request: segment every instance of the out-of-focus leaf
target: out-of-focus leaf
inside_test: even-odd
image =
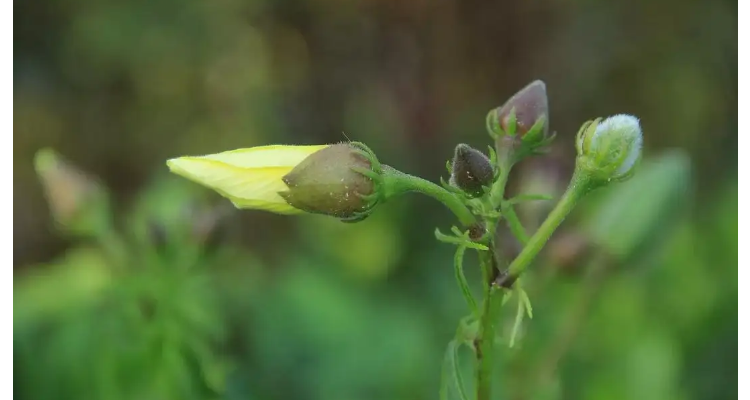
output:
[[[106,261],[101,253],[95,249],[83,247],[72,249],[59,261],[52,264],[37,267],[30,273],[14,277],[13,305],[14,309],[14,325],[23,326],[27,323],[57,317],[62,313],[82,305],[91,304],[98,299],[99,294],[111,284],[112,280],[111,270],[107,266]]]
[[[419,388],[433,396],[437,393],[440,361],[444,343],[425,340],[430,334],[424,310],[417,307],[409,297],[370,291],[343,279],[341,270],[321,268],[308,258],[296,267],[287,269],[274,288],[256,304],[252,328],[253,355],[263,366],[263,374],[254,378],[273,391],[277,398],[299,398],[293,390],[302,390],[309,399],[359,398],[361,393],[394,393],[390,398],[420,398],[405,386],[415,379],[434,379],[434,385]],[[295,387],[282,384],[290,373],[295,377]],[[401,395],[395,395],[403,390],[407,390]]]
[[[305,239],[310,241],[315,246],[316,250],[331,257],[352,276],[367,280],[374,280],[386,278],[391,269],[397,266],[403,250],[402,233],[398,229],[393,216],[386,213],[375,213],[369,217],[365,223],[353,225],[343,224],[334,219],[317,216],[302,217],[300,221]]]
[[[627,373],[624,377],[631,399],[652,400],[671,399],[675,398],[675,390],[678,383],[679,359],[677,355],[675,345],[670,339],[654,334],[648,334],[641,337],[637,344],[629,354],[624,362],[626,366]]]
[[[585,228],[592,240],[603,246],[611,254],[624,259],[639,250],[647,250],[646,244],[652,247],[673,223],[675,217],[689,205],[691,195],[689,188],[691,176],[689,157],[681,150],[672,150],[653,159],[644,161],[632,179],[620,184],[614,184],[602,190],[607,190],[597,210],[591,214]]]

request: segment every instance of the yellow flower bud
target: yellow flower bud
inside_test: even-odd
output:
[[[318,213],[353,221],[362,219],[381,198],[375,187],[381,170],[376,158],[369,149],[358,143],[343,143],[327,146],[287,146],[279,145],[255,147],[196,157],[181,157],[169,160],[167,164],[172,172],[212,189],[230,200],[239,209],[258,209],[283,214],[293,214],[303,212]]]

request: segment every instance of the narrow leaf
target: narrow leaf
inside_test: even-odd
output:
[[[454,271],[457,282],[473,315],[479,315],[477,304],[472,294],[467,280],[464,273],[463,266],[463,257],[467,246],[460,245],[457,249],[454,258]]]
[[[460,400],[467,400],[469,399],[466,393],[463,380],[460,372],[460,368],[458,356],[458,351],[461,344],[458,340],[454,339],[448,345],[445,352],[443,364],[439,397],[442,400],[450,400],[450,387],[452,382],[455,386]]]
[[[507,205],[503,207],[503,213],[507,223],[511,231],[520,243],[524,245],[528,242],[529,238],[527,233],[515,211],[512,205]]]
[[[521,289],[519,285],[519,290],[518,288],[520,298],[523,303],[526,310],[527,314],[530,319],[533,319],[533,311],[530,300],[527,293],[522,289]]]
[[[435,232],[435,236],[438,241],[445,243],[453,244],[462,246],[476,250],[487,251],[488,247],[482,244],[473,242],[467,238],[463,237],[457,237],[444,234],[438,229],[436,228]]]
[[[509,347],[514,347],[516,337],[520,329],[522,323],[524,312],[523,301],[519,298],[516,315],[510,338]]]
[[[458,352],[460,348],[460,342],[454,343],[453,350],[452,361],[453,378],[459,394],[459,398],[462,400],[468,400],[468,397],[466,393],[462,376],[460,371],[459,356]]]

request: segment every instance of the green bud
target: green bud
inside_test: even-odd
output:
[[[529,84],[514,95],[501,107],[491,110],[487,116],[487,127],[489,132],[496,140],[496,148],[499,156],[512,158],[513,162],[527,155],[536,153],[538,148],[549,144],[552,139],[549,134],[548,122],[549,118],[548,105],[548,100],[545,83],[539,79]]]
[[[452,165],[452,170],[449,183],[452,185],[461,189],[471,196],[476,197],[481,196],[483,192],[483,187],[492,185],[494,174],[492,165],[488,157],[481,152],[465,144],[459,144],[455,149],[455,153]]]
[[[337,217],[345,221],[354,222],[365,219],[381,199],[380,186],[382,171],[380,165],[372,151],[361,143],[342,143],[329,146],[310,155],[282,178],[289,190],[278,193],[291,205],[303,211]]]
[[[623,181],[632,175],[641,155],[643,137],[639,121],[635,116],[620,114],[608,118],[602,121],[598,119],[584,123],[577,136],[576,145],[578,156],[576,160],[576,169],[588,176],[594,183],[599,185],[614,181]]]

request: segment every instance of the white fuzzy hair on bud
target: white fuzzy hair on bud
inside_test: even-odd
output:
[[[577,136],[576,145],[582,167],[598,177],[597,180],[620,180],[627,179],[631,174],[641,155],[643,142],[643,135],[639,120],[635,116],[624,114],[618,114],[605,119],[592,121],[585,124]]]
[[[603,133],[614,132],[623,137],[629,143],[629,147],[626,151],[627,155],[620,166],[616,170],[616,175],[623,175],[632,169],[640,156],[642,148],[643,137],[639,119],[634,116],[626,114],[619,114],[610,117],[602,121],[597,127],[592,139],[592,145],[596,146],[597,141],[596,138]]]

